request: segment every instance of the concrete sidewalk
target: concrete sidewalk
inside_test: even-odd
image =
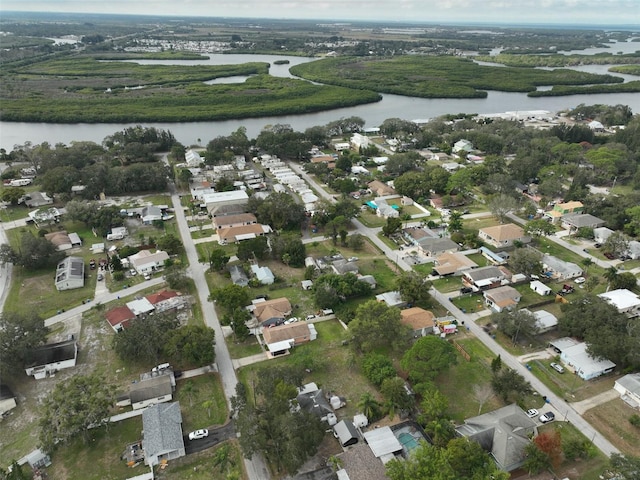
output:
[[[237,369],[241,367],[257,363],[264,361],[268,359],[266,352],[262,352],[257,354],[245,357],[238,359],[233,359],[232,361],[234,369]]]

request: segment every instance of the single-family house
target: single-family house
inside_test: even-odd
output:
[[[36,379],[43,379],[49,374],[54,374],[60,370],[73,367],[76,365],[78,353],[78,346],[76,340],[68,340],[66,341],[49,344],[38,347],[32,350],[28,353],[25,365],[25,371],[28,376],[32,376]]]
[[[518,304],[521,299],[521,295],[519,291],[512,287],[508,286],[501,286],[496,288],[484,291],[483,296],[484,296],[486,305],[493,310],[497,312],[501,312],[505,310],[511,310]]]
[[[469,287],[476,291],[494,288],[500,286],[507,277],[503,270],[495,266],[487,266],[465,271],[462,274],[462,282],[465,287]]]
[[[511,247],[517,242],[524,244],[528,243],[532,240],[529,236],[525,235],[523,228],[512,223],[488,227],[479,229],[478,235],[481,240],[486,243],[497,248]]]
[[[292,308],[290,301],[286,298],[282,297],[276,299],[268,300],[256,304],[253,313],[257,320],[261,323],[263,323],[274,318],[279,319],[283,319],[287,317],[291,314]]]
[[[561,337],[563,338],[556,339],[549,342],[549,346],[558,354],[562,354],[562,352],[569,348],[579,344],[578,340],[568,337]]]
[[[537,435],[537,425],[535,419],[529,418],[519,406],[512,404],[476,417],[466,419],[463,425],[456,427],[456,433],[460,436],[476,442],[489,453],[500,469],[506,471],[512,471],[523,465],[525,458],[525,449],[531,442],[530,438]]]
[[[614,386],[615,390],[620,393],[622,400],[633,408],[640,409],[640,373],[632,373],[626,375],[615,381]]]
[[[249,280],[244,270],[241,266],[237,265],[233,265],[229,267],[229,270],[232,282],[236,285],[242,286],[246,286],[249,284]]]
[[[465,155],[474,150],[473,144],[470,140],[462,139],[456,142],[455,142],[452,148],[452,153],[456,154],[461,153]]]
[[[246,212],[246,204],[214,204],[208,211],[211,218],[215,218],[221,216],[241,214]],[[262,192],[258,192],[254,195],[260,196]]]
[[[378,180],[373,181],[368,183],[368,187],[372,192],[374,194],[378,197],[383,197],[397,194],[394,188]]]
[[[170,258],[167,252],[159,250],[153,253],[149,250],[142,250],[137,253],[128,257],[130,266],[137,271],[140,275],[150,274],[162,269],[165,263]]]
[[[632,240],[628,242],[628,248],[626,252],[624,253],[633,259],[639,259],[640,257],[640,241]]]
[[[356,444],[359,440],[359,436],[358,432],[353,423],[349,420],[342,420],[333,427],[334,435],[338,440],[342,447],[347,447]]]
[[[55,277],[55,285],[57,290],[60,291],[81,288],[84,286],[84,260],[79,257],[70,256],[65,258],[57,265]]]
[[[65,251],[73,248],[70,238],[66,231],[56,231],[44,235],[44,238],[50,242],[55,246],[58,251]]]
[[[388,291],[390,292],[385,292],[381,294],[376,295],[376,300],[380,302],[384,302],[388,307],[396,307],[401,308],[406,305],[406,301],[403,300],[401,295],[399,291]]]
[[[164,290],[162,291],[150,294],[145,297],[148,302],[152,305],[156,313],[162,313],[171,310],[183,308],[187,301],[186,297],[175,291],[169,290]]]
[[[164,460],[172,460],[182,457],[186,455],[182,431],[182,418],[179,403],[175,402],[172,403],[163,403],[154,405],[147,408],[143,411],[143,435],[142,446],[145,458],[145,464],[152,466],[158,465]]]
[[[333,409],[325,396],[323,390],[318,388],[314,382],[303,385],[305,386],[299,388],[299,392],[296,399],[300,408],[316,416],[321,419],[333,414]]]
[[[574,263],[564,261],[548,254],[544,254],[542,258],[542,264],[545,271],[545,275],[551,278],[559,280],[565,280],[578,277],[582,275],[583,271],[580,266]]]
[[[106,244],[102,243],[91,244],[91,250],[92,254],[97,254],[95,255],[106,252],[105,251],[105,245]]]
[[[597,358],[587,352],[587,344],[582,342],[564,349],[560,355],[561,362],[570,370],[575,373],[584,380],[589,380],[611,372],[615,369],[616,364],[607,359]]]
[[[153,222],[158,220],[162,221],[164,217],[162,211],[159,207],[153,205],[151,206],[143,207],[141,213],[141,220],[143,224],[148,225],[152,224]]]
[[[17,406],[16,397],[9,387],[4,384],[0,384],[0,417],[4,416],[5,413],[11,410]]]
[[[399,213],[398,209],[393,207],[393,206],[388,204],[385,199],[379,198],[375,198],[374,202],[376,206],[376,215],[383,218],[399,218]]]
[[[129,326],[130,322],[136,318],[136,316],[131,310],[128,306],[119,306],[121,307],[116,307],[108,311],[105,315],[107,321],[113,330],[117,333],[121,331]]]
[[[28,213],[29,221],[33,222],[38,228],[42,225],[50,225],[59,222],[62,215],[61,211],[54,207],[47,208],[40,208],[36,210],[32,211]]]
[[[476,263],[467,256],[458,252],[446,252],[436,257],[435,264],[433,270],[435,273],[441,276],[452,275],[458,275],[465,271],[469,270],[478,266]]]
[[[243,190],[231,190],[233,191],[228,191],[209,193],[202,195],[202,202],[206,207],[208,212],[213,216],[217,216],[223,212],[217,209],[220,207],[232,205],[236,207],[240,207],[240,212],[236,209],[234,213],[244,213],[248,200],[248,194]]]
[[[557,327],[558,323],[558,318],[550,312],[544,310],[540,310],[532,312],[526,309],[521,310],[532,314],[536,318],[535,324],[538,334],[546,333],[552,330]]]
[[[559,203],[555,205],[552,210],[545,212],[544,216],[549,219],[554,224],[559,222],[566,215],[576,213],[583,213],[584,206],[581,202],[577,201],[571,201],[564,203]]]
[[[270,225],[257,224],[251,224],[239,226],[225,227],[218,230],[218,242],[222,245],[233,243],[237,243],[241,241],[251,239],[268,234],[272,231]]]
[[[49,205],[53,203],[53,199],[44,192],[35,191],[27,194],[24,202],[27,207],[34,208],[42,207],[46,205]]]
[[[599,218],[589,214],[579,213],[565,214],[561,219],[561,226],[571,232],[574,232],[581,228],[590,228],[595,229],[604,225],[605,221]]]
[[[599,227],[593,229],[594,237],[594,241],[597,243],[604,243],[614,232],[614,231],[606,227]]]
[[[501,252],[494,252],[490,249],[482,245],[479,250],[483,257],[490,261],[494,265],[502,265],[506,264],[510,256],[509,254],[503,251]]]
[[[360,150],[360,148],[368,148],[370,141],[369,137],[365,135],[358,133],[353,133],[350,140],[351,145],[357,150]]]
[[[331,263],[331,267],[335,274],[339,275],[343,275],[347,273],[352,273],[357,274],[359,270],[356,261],[349,261],[345,259],[339,259]]]
[[[389,426],[383,426],[363,433],[364,440],[367,444],[376,458],[380,459],[384,462],[389,460],[402,453],[403,447],[399,440]]]
[[[143,379],[130,385],[129,390],[129,403],[135,411],[149,406],[172,401],[175,383],[175,379],[172,383],[173,371],[168,371],[167,373]]]
[[[186,166],[190,167],[198,167],[204,161],[198,152],[192,149],[188,149],[185,153]]]
[[[255,215],[251,213],[241,213],[235,214],[222,216],[218,216],[213,218],[213,225],[216,230],[220,230],[226,228],[243,226],[255,224],[257,223],[257,219]]]
[[[427,256],[437,256],[446,253],[451,253],[459,250],[460,246],[449,238],[431,237],[426,236],[417,241],[418,248]]]
[[[273,284],[275,280],[275,276],[269,268],[265,266],[261,267],[257,265],[251,265],[251,269],[256,278],[260,284],[265,285],[269,285]]]
[[[107,240],[110,241],[121,240],[128,236],[128,231],[126,227],[112,227],[111,232],[107,234]]]
[[[300,322],[270,327],[262,330],[264,342],[271,354],[276,355],[279,353],[285,353],[290,348],[315,340],[317,337],[317,332],[313,323]]]
[[[552,289],[548,286],[538,280],[535,280],[530,282],[530,289],[542,296],[550,295],[552,293]]]
[[[374,276],[372,275],[362,275],[358,274],[357,276],[358,280],[366,283],[370,285],[372,290],[376,289],[377,283],[377,282]]]
[[[627,289],[616,289],[597,295],[602,298],[614,306],[620,313],[624,313],[630,317],[636,317],[640,315],[640,296]]]
[[[431,312],[418,307],[413,307],[401,310],[401,322],[402,324],[411,328],[412,333],[412,337],[417,338],[433,333],[433,330],[435,325],[434,314]]]

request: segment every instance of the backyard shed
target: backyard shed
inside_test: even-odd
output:
[[[334,435],[339,441],[342,447],[346,447],[358,443],[359,439],[357,430],[352,422],[348,420],[342,420],[333,427],[334,431]]]
[[[552,293],[552,289],[548,286],[538,280],[533,280],[535,281],[530,282],[530,289],[542,296],[548,295]]]

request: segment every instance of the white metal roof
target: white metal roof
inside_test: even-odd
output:
[[[385,455],[392,454],[402,450],[402,446],[399,441],[393,433],[390,427],[386,426],[365,432],[363,435],[367,443],[376,457],[379,458]]]

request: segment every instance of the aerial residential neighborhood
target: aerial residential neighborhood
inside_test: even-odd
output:
[[[1,153],[0,258],[0,478],[69,479],[203,479],[388,480],[434,478],[419,472],[441,472],[446,479],[636,479],[640,440],[640,269],[639,118],[621,105],[581,106],[559,112],[536,110],[489,115],[455,114],[424,120],[388,119],[372,128],[365,118],[345,118],[306,129],[291,125],[268,125],[253,139],[242,126],[232,133],[182,144],[168,131],[154,127],[127,127],[98,142],[25,146]]]

